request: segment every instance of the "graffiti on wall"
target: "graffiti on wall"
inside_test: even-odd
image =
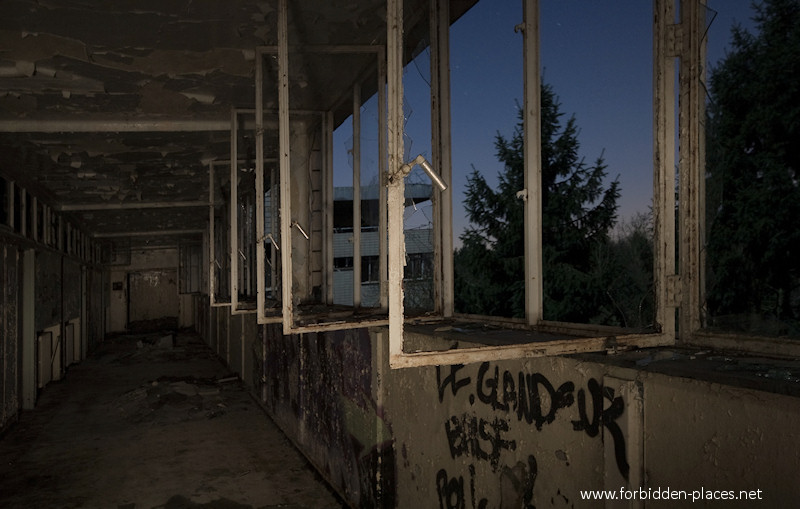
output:
[[[489,362],[483,362],[478,369],[476,376],[469,376],[463,364],[436,368],[437,389],[440,403],[466,398],[470,407],[490,409],[493,417],[481,417],[470,411],[449,416],[443,424],[451,458],[469,460],[468,471],[454,474],[440,468],[435,480],[440,507],[449,509],[488,508],[489,500],[480,497],[476,483],[476,464],[486,462],[493,473],[499,473],[502,494],[519,497],[518,507],[532,507],[533,490],[538,471],[536,458],[530,453],[525,462],[519,461],[513,466],[503,465],[501,460],[505,451],[516,451],[515,458],[525,458],[525,453],[518,451],[518,443],[509,433],[513,421],[527,425],[538,431],[553,423],[558,415],[564,413],[568,416],[573,431],[583,433],[590,437],[600,437],[602,428],[613,441],[616,463],[621,475],[627,480],[630,468],[627,460],[624,435],[617,421],[624,412],[625,404],[622,397],[593,378],[588,379],[585,387],[577,388],[572,380],[556,385],[541,373],[511,372]]]
[[[393,507],[395,494],[394,453],[391,428],[385,421],[383,408],[373,397],[372,345],[367,330],[342,331],[304,334],[300,336],[282,336],[279,328],[267,326],[263,337],[265,352],[262,376],[264,385],[261,389],[269,413],[302,448],[316,466],[353,507],[374,507],[377,500],[382,506]]]

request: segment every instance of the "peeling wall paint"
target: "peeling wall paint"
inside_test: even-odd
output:
[[[22,404],[21,396],[27,409],[35,407],[36,389],[53,380],[60,379],[69,364],[82,361],[90,349],[102,340],[105,328],[102,320],[103,296],[100,285],[103,276],[100,270],[86,270],[91,282],[87,282],[85,304],[87,309],[83,309],[83,268],[80,263],[48,249],[38,251],[18,245],[13,240],[0,243],[0,278],[3,282],[0,297],[0,432],[16,419]],[[27,278],[28,289],[31,293],[26,297],[29,307],[23,315],[23,277]],[[37,342],[38,335],[46,330],[56,342],[41,344]],[[26,264],[23,268],[23,253],[19,249],[29,249],[25,257]],[[85,310],[89,327],[83,323]],[[88,333],[84,339],[83,330]]]
[[[133,314],[131,320],[142,319],[146,320],[164,317],[178,318],[179,308],[177,284],[178,250],[174,248],[165,249],[131,249],[130,264],[123,266],[115,266],[109,272],[109,280],[107,290],[109,292],[108,327],[109,332],[121,332],[127,329],[129,318],[129,304],[128,300],[131,289],[129,285],[129,274],[147,274],[143,279],[139,276],[133,276],[137,282],[143,282],[149,277],[151,291],[135,303],[131,301]],[[164,287],[158,287],[164,271],[170,272],[171,276],[167,275],[163,277]],[[139,285],[136,290],[144,290],[145,286]],[[154,308],[158,302],[161,308]],[[171,279],[172,285],[167,289]]]
[[[179,311],[179,303],[177,277],[177,269],[153,269],[128,272],[128,325],[138,322],[158,320],[167,318],[174,319],[177,326]]]

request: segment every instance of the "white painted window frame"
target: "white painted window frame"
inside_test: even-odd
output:
[[[541,253],[542,243],[541,200],[541,175],[539,21],[539,0],[523,0],[524,21],[519,27],[523,33],[524,87],[525,213],[525,320],[492,320],[518,326],[533,327],[543,331],[568,333],[575,338],[537,343],[408,353],[403,350],[404,336],[403,294],[402,285],[404,248],[401,237],[391,233],[402,230],[402,179],[389,186],[388,212],[389,216],[389,359],[391,368],[462,363],[596,351],[629,346],[653,346],[674,344],[676,337],[663,330],[652,334],[613,335],[609,328],[544,321]],[[389,106],[389,174],[395,174],[403,164],[402,71],[403,12],[402,0],[387,0],[387,63]],[[432,40],[432,61],[436,62],[432,77],[440,83],[440,90],[449,91],[448,59],[449,17],[446,1],[433,0],[432,16],[438,18],[438,27]],[[449,115],[434,119],[432,131],[440,136],[442,165],[442,175],[449,175]],[[666,249],[658,250],[655,262],[657,277],[663,278],[670,260]],[[446,317],[452,313],[452,277],[444,276],[444,307]],[[656,141],[656,154],[674,150],[674,141],[663,137]],[[656,193],[661,193],[661,210],[670,206],[658,184],[667,170],[656,168]],[[657,96],[653,103],[657,109],[674,100],[674,91],[663,89],[667,96]],[[659,294],[656,302],[661,318],[669,314],[663,295]],[[656,245],[666,229],[675,227],[658,223],[656,234]],[[449,92],[444,92],[440,98],[444,110],[449,110]],[[656,77],[661,72],[660,65],[656,65]],[[443,271],[453,269],[443,264]],[[657,0],[657,5],[668,0]],[[491,321],[492,317],[479,317]],[[656,32],[656,38],[664,35]]]
[[[679,6],[680,24],[673,28],[667,27],[662,51],[670,60],[679,58],[678,90],[674,92],[679,95],[678,155],[680,203],[678,217],[674,217],[674,200],[670,207],[669,198],[674,196],[674,187],[667,184],[674,182],[674,173],[665,175],[661,194],[666,198],[668,210],[662,207],[664,215],[672,214],[664,227],[671,229],[662,233],[674,236],[674,220],[681,221],[680,237],[674,240],[679,243],[680,269],[667,273],[659,293],[666,314],[661,321],[665,328],[670,327],[679,344],[696,347],[781,357],[795,358],[800,356],[800,340],[760,336],[752,334],[729,333],[705,330],[705,210],[705,163],[706,39],[705,2],[701,0],[658,0],[665,22],[674,18]],[[675,82],[675,76],[667,73],[676,66],[671,61],[664,65],[666,87]],[[675,151],[675,145],[667,145],[664,158],[668,159]],[[667,111],[666,120],[675,119],[675,113]],[[675,132],[674,120],[666,133]],[[671,97],[667,102],[667,107],[675,102]],[[676,167],[673,160],[670,168]]]
[[[277,52],[278,68],[278,105],[280,208],[281,295],[282,312],[280,317],[284,334],[292,334],[357,328],[388,324],[388,318],[380,317],[329,321],[307,325],[297,324],[292,294],[293,265],[291,256],[293,235],[305,235],[292,219],[291,191],[290,128],[289,117],[291,113],[289,107],[289,58],[287,4],[286,0],[280,0],[278,11],[278,47],[257,47],[256,56],[256,110],[263,104],[262,69],[262,54]],[[332,233],[333,199],[332,160],[332,143],[333,121],[331,112],[322,113],[323,145],[323,195],[325,223],[323,230],[323,239],[325,282],[325,300],[331,305],[333,298],[332,270],[333,266]],[[383,56],[384,47],[376,45],[364,46],[338,46],[332,45],[304,49],[310,52],[337,54],[354,53],[375,55],[378,71],[379,126],[384,126],[385,78]],[[379,173],[385,175],[385,140],[381,133],[379,144]],[[379,231],[385,231],[385,200],[383,192],[379,199]],[[379,246],[381,261],[386,259],[385,242],[382,237]],[[382,281],[381,298],[382,308],[386,308],[386,297]],[[259,282],[263,280],[263,266],[258,270]],[[360,101],[360,94],[354,91],[354,101]],[[360,253],[360,246],[354,243],[355,252]],[[360,286],[360,277],[353,283]],[[259,323],[268,323],[260,317]],[[354,223],[354,231],[360,225]],[[257,133],[262,131],[257,124]],[[354,186],[357,178],[354,171]],[[276,317],[269,320],[278,321]]]
[[[209,305],[212,307],[231,307],[231,301],[223,302],[217,298],[217,279],[215,276],[216,267],[221,267],[217,259],[216,246],[216,228],[217,228],[215,211],[216,203],[216,166],[230,168],[230,161],[211,161],[208,163],[209,185],[208,199],[209,205],[208,256],[208,275]],[[220,271],[227,274],[229,278],[232,277],[232,271]],[[230,230],[228,227],[227,231],[230,244]],[[228,222],[221,226],[225,228],[229,226]]]
[[[241,308],[239,297],[239,259],[240,253],[238,233],[238,178],[238,164],[240,160],[238,155],[239,115],[255,115],[255,111],[251,109],[231,108],[231,132],[230,167],[230,229],[229,233],[230,245],[230,268],[231,278],[230,282],[231,300],[231,314],[257,314],[257,308]],[[251,265],[251,270],[256,270],[256,277],[259,277],[256,266],[251,260],[247,260]],[[256,194],[256,206],[259,198]]]

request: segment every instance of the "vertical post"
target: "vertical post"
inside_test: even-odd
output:
[[[40,234],[38,226],[38,201],[37,197],[33,196],[32,199],[32,208],[31,223],[32,221],[31,230],[31,239],[34,241],[40,241]]]
[[[231,108],[231,143],[230,166],[230,216],[229,220],[230,228],[230,274],[231,312],[235,312],[238,308],[239,271],[238,222],[238,121],[236,109]]]
[[[333,111],[327,111],[323,118],[323,183],[323,197],[325,212],[324,219],[325,223],[323,230],[325,236],[323,241],[326,303],[330,306],[334,301],[333,262],[334,258],[333,233],[334,223],[333,219],[334,203],[333,172],[332,162],[333,158]]]
[[[536,325],[542,318],[543,309],[542,294],[542,237],[541,160],[541,124],[540,107],[541,93],[539,43],[539,0],[524,0],[523,60],[524,64],[524,111],[523,118],[524,140],[524,162],[525,166],[524,183],[527,193],[524,210],[525,224],[524,238],[525,246],[525,305],[527,324]]]
[[[654,102],[653,106],[654,154],[654,278],[656,305],[656,321],[667,336],[674,337],[676,332],[675,315],[677,303],[674,295],[677,285],[675,246],[676,237],[675,206],[675,151],[676,147],[675,102],[675,59],[679,56],[675,46],[677,27],[675,23],[675,0],[656,0],[654,18],[654,66],[653,70]]]
[[[270,166],[270,233],[275,241],[279,243],[280,237],[275,239],[278,229],[278,223],[280,196],[278,186],[276,182],[278,179],[278,172],[273,162]],[[280,289],[278,269],[278,253],[274,246],[270,250],[270,260],[271,264],[270,271],[270,284],[272,299],[278,300],[277,296]]]
[[[436,33],[437,48],[435,49],[437,65],[431,72],[437,78],[438,84],[436,88],[438,93],[437,111],[438,135],[438,162],[433,162],[444,182],[452,182],[451,133],[449,41],[450,17],[449,1],[436,0],[435,24],[432,28],[432,33]],[[454,278],[453,257],[453,217],[452,186],[448,186],[446,190],[438,194],[439,198],[438,229],[437,238],[439,242],[438,270],[439,274],[436,285],[441,291],[440,300],[441,311],[444,317],[452,317],[454,310],[454,295],[453,282]]]
[[[215,265],[216,261],[215,254],[215,206],[214,202],[215,198],[215,185],[214,164],[212,160],[209,164],[209,190],[208,194],[209,208],[209,249],[208,247],[209,259],[208,273],[209,281],[209,304],[210,308],[214,306],[216,298],[216,290]]]
[[[402,354],[404,316],[403,305],[403,280],[405,252],[403,229],[404,195],[405,183],[400,171],[403,163],[403,94],[402,71],[403,45],[403,0],[387,0],[387,47],[388,105],[387,125],[388,139],[388,172],[392,179],[389,183],[387,200],[388,214],[388,292],[390,359]]]
[[[356,309],[361,306],[361,141],[361,119],[360,115],[361,99],[360,84],[356,83],[353,90],[353,150],[353,173],[352,177],[353,187],[353,305]]]
[[[36,352],[35,315],[35,249],[25,249],[23,256],[22,269],[23,273],[22,290],[22,318],[21,327],[22,349],[22,408],[26,410],[35,408],[37,389],[37,377],[36,369],[37,363]]]
[[[89,302],[88,298],[87,271],[87,266],[81,266],[81,303],[79,329],[81,349],[80,357],[75,360],[81,361],[87,358],[88,350],[88,310]]]
[[[20,190],[20,201],[21,201],[19,209],[20,216],[20,234],[24,237],[28,237],[27,213],[26,215],[27,207],[27,202],[28,198],[26,189],[22,188]]]
[[[265,317],[266,280],[265,275],[265,249],[264,238],[265,234],[264,207],[264,144],[263,113],[263,57],[257,50],[256,55],[255,84],[255,152],[256,158],[255,173],[255,180],[256,240],[256,260],[257,322],[261,323]]]
[[[446,1],[434,0],[428,0],[428,29],[430,36],[430,73],[431,77],[430,88],[431,142],[431,166],[441,175],[442,130],[441,119],[442,104],[441,99],[441,77],[440,73],[442,52],[441,46],[439,25],[440,13],[440,5],[450,3]],[[442,284],[442,227],[441,222],[442,204],[439,193],[432,192],[431,197],[433,219],[431,240],[433,245],[433,308],[435,313],[441,313],[443,305]]]
[[[703,207],[705,196],[705,143],[704,128],[705,106],[705,41],[703,37],[705,30],[705,4],[703,0],[683,0],[681,4],[682,47],[679,80],[679,176],[680,180],[679,195],[679,215],[680,223],[679,274],[682,282],[678,333],[682,341],[688,341],[693,333],[701,328],[702,294],[704,283],[703,245],[705,237],[705,216]]]
[[[288,42],[288,29],[287,0],[279,0],[278,9],[278,78],[279,156],[281,198],[281,226],[282,296],[283,326],[284,334],[290,334],[293,324],[293,312],[292,281],[293,277],[291,217],[292,211],[290,177],[290,141],[289,132],[290,126],[289,115]]]
[[[8,206],[7,223],[13,231],[15,223],[15,202],[14,181],[8,180],[6,183],[6,189],[8,200]]]

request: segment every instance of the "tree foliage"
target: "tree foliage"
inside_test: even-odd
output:
[[[800,165],[800,2],[796,0],[767,0],[755,6],[756,33],[750,33],[739,26],[733,28],[731,45],[728,54],[710,74],[710,99],[707,129],[707,304],[712,324],[752,329],[754,318],[761,322],[797,323],[800,306],[798,291],[800,283],[800,188],[798,184]],[[778,329],[764,332],[787,333],[784,326]]]
[[[564,122],[557,97],[550,86],[544,84],[541,89],[543,273],[545,317],[552,320],[607,322],[615,312],[606,294],[609,280],[608,265],[601,264],[603,251],[608,249],[610,231],[615,224],[619,186],[618,179],[606,185],[607,168],[602,155],[589,165],[579,154],[578,128],[574,115]],[[524,316],[524,243],[523,200],[516,194],[524,188],[523,122],[521,109],[518,122],[510,139],[498,134],[495,140],[498,160],[505,165],[499,176],[497,190],[491,188],[482,174],[474,169],[468,179],[465,206],[471,224],[461,236],[463,246],[455,252],[455,284],[456,308],[461,312],[505,316]]]

